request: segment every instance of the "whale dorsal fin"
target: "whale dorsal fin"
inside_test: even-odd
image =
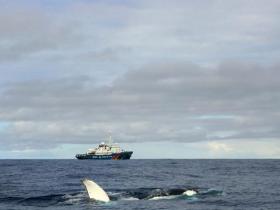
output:
[[[90,199],[93,199],[97,201],[107,202],[111,201],[110,200],[106,192],[96,183],[93,180],[85,179],[82,181],[84,185],[85,186],[88,193]]]

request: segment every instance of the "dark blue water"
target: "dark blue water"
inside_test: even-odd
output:
[[[68,209],[175,209],[198,209],[202,210],[233,209],[259,209],[280,210],[280,160],[134,160],[118,161],[104,160],[96,161],[86,160],[82,161],[76,160],[0,160],[0,209],[57,209],[61,210]],[[107,191],[112,201],[105,204],[89,200],[86,191],[80,181],[86,177],[94,180]],[[198,191],[197,196],[189,197],[180,195],[185,189],[194,189]],[[148,199],[156,196],[164,199],[152,200]],[[164,196],[169,194],[175,194],[175,196]]]

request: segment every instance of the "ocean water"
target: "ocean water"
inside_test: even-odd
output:
[[[96,160],[0,160],[0,210],[13,209],[17,210],[24,209],[32,210],[39,209],[65,210],[78,209],[152,209],[184,209],[205,210],[234,209],[247,210],[251,209],[280,210],[280,160],[135,160],[122,161]],[[88,198],[86,191],[80,181],[85,178],[93,179],[108,193],[112,201],[105,203],[96,202]],[[199,193],[194,196],[186,196],[181,193],[188,189],[194,189]]]

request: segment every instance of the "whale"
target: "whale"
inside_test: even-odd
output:
[[[96,183],[92,180],[87,179],[83,179],[82,182],[86,189],[88,193],[89,198],[94,200],[96,201],[105,202],[105,203],[110,201],[110,199],[107,193]]]
[[[164,190],[157,189],[151,191],[152,193],[150,194],[138,196],[135,198],[142,200],[154,200],[169,199],[173,199],[179,196],[185,196],[190,197],[194,196],[198,193],[196,190],[190,189],[186,190],[180,189],[175,189],[166,191]],[[110,199],[108,195],[102,188],[102,187],[92,180],[88,179],[83,179],[82,182],[86,189],[88,194],[89,198],[95,200],[95,201],[104,202],[106,203],[110,201]]]

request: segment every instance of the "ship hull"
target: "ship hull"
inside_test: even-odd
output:
[[[76,157],[77,159],[82,160],[113,160],[126,160],[130,159],[133,152],[131,151],[125,151],[127,152],[115,153],[108,155],[103,155],[87,154],[77,154]]]

